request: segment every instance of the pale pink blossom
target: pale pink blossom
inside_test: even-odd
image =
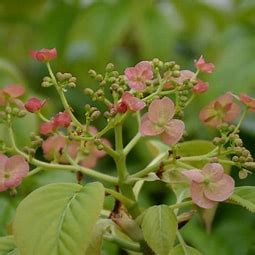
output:
[[[164,88],[167,89],[172,89],[174,87],[172,82],[179,83],[177,84],[182,84],[187,80],[189,80],[193,78],[194,76],[195,78],[195,73],[189,70],[181,70],[180,72],[180,76],[178,77],[172,77],[171,74],[169,78],[165,77],[167,80],[168,81],[164,84]]]
[[[227,199],[231,196],[234,190],[235,183],[232,177],[224,173],[224,170],[221,164],[217,163],[209,163],[204,166],[202,170],[195,169],[187,170],[182,172],[191,182],[191,196],[193,201],[200,207],[208,209],[213,207],[219,202],[225,201]]]
[[[133,112],[139,111],[145,107],[146,105],[142,100],[136,97],[130,93],[125,91],[121,98],[121,101],[117,104],[116,111],[120,113],[123,113],[129,110]]]
[[[240,101],[245,105],[248,107],[249,111],[254,112],[255,112],[255,98],[253,98],[246,94],[242,93],[240,95]]]
[[[235,103],[233,101],[233,97],[231,93],[227,93],[222,96],[219,97],[215,100],[210,103],[202,109],[199,115],[199,119],[206,124],[210,126],[214,127],[225,122],[231,122],[235,120],[240,114],[241,110],[239,106]]]
[[[46,102],[46,100],[41,100],[35,97],[30,98],[27,102],[26,102],[24,106],[25,106],[26,110],[32,113],[38,112],[45,104]]]
[[[192,92],[196,94],[201,94],[207,91],[209,87],[208,83],[201,80],[198,80],[196,85],[192,88]]]
[[[43,62],[47,62],[52,60],[57,57],[57,52],[56,48],[48,49],[44,48],[40,50],[31,50],[30,53],[33,58],[39,61]]]
[[[5,106],[8,100],[15,103],[16,105],[20,106],[20,100],[16,99],[21,96],[25,93],[25,89],[24,86],[16,84],[12,84],[0,89],[0,106]],[[22,108],[21,106],[20,108]],[[23,107],[23,104],[22,105]]]
[[[55,127],[53,121],[48,121],[50,122],[45,122],[40,125],[40,134],[45,135],[47,135],[54,132],[55,131]]]
[[[65,111],[63,112],[59,112],[53,119],[54,127],[57,128],[63,127],[67,128],[71,123],[71,117],[69,113]]]
[[[126,79],[127,77],[129,87],[135,90],[140,91],[144,90],[146,87],[146,81],[148,81],[152,79],[153,77],[153,71],[150,62],[146,61],[143,61],[139,63],[134,67],[132,67],[126,68],[124,74],[125,72]]]
[[[4,191],[8,189],[13,189],[20,185],[22,181],[22,179],[26,176],[29,171],[29,165],[23,157],[19,155],[16,155],[9,158],[6,155],[0,154],[0,192]]]
[[[160,135],[161,139],[167,144],[172,145],[177,143],[181,138],[183,134],[185,126],[183,121],[177,119],[173,119],[175,112],[175,107],[173,101],[167,97],[163,97],[165,98],[155,100],[151,103],[149,107],[148,112],[143,115],[141,121],[141,127],[140,131],[143,136],[153,136]]]
[[[203,57],[204,56],[200,56],[199,60],[195,61],[195,64],[196,68],[202,72],[207,73],[212,73],[215,67],[213,63],[207,63]]]

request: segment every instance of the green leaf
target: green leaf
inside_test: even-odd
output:
[[[101,253],[101,248],[103,239],[103,235],[105,231],[112,223],[113,222],[109,219],[100,219],[97,223],[94,228],[90,242],[85,254],[88,255],[100,255]]]
[[[170,251],[174,244],[176,237],[177,228],[178,226],[176,217],[172,210],[166,205],[161,205],[159,206],[154,206],[149,208],[145,213],[142,224],[142,228],[144,235],[145,240],[154,252],[159,255],[168,255]]]
[[[17,209],[16,216],[14,220],[14,235],[18,249],[22,255],[46,254],[57,255],[84,255],[89,244],[92,232],[103,206],[104,196],[104,187],[99,183],[91,183],[84,186],[73,184],[61,183],[63,184],[50,184],[36,190],[27,196],[20,204]]]
[[[13,251],[17,250],[16,249],[16,247],[13,236],[3,236],[5,237],[0,237],[0,255],[12,255],[10,254],[14,255]],[[18,254],[17,252],[16,254]]]
[[[239,187],[235,188],[234,193],[229,199],[230,201],[241,206],[245,208],[253,213],[255,213],[255,187],[251,186],[241,186],[243,187]]]
[[[186,254],[185,253],[182,246],[180,245],[176,245],[178,246],[174,247],[174,249],[172,249],[169,255],[184,255],[188,254],[189,255],[202,255],[202,253],[195,249],[189,246],[185,246],[187,252],[186,253]]]

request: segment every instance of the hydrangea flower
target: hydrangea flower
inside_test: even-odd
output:
[[[17,98],[21,96],[25,93],[25,89],[24,86],[16,84],[12,84],[0,89],[0,106],[5,106],[7,101],[7,99],[11,99],[11,101],[15,103],[19,106],[21,105],[19,100]]]
[[[153,72],[151,64],[147,61],[143,61],[139,63],[134,67],[132,67],[126,68],[124,74],[125,72],[126,79],[127,77],[129,87],[137,91],[141,91],[145,89],[146,87],[146,81],[148,81],[152,79],[153,77]]]
[[[173,88],[173,85],[171,81],[174,81],[175,83],[182,84],[187,80],[188,80],[192,79],[195,75],[195,73],[189,70],[181,70],[180,72],[180,76],[178,77],[174,77],[170,76],[170,81],[169,81],[164,84],[164,88],[166,89],[170,89]],[[168,79],[166,76],[165,78],[168,80]]]
[[[22,156],[18,155],[13,156],[9,158],[6,155],[0,154],[0,192],[4,191],[8,189],[13,189],[20,185],[22,181],[22,179],[26,176],[29,171],[29,166],[25,159]]]
[[[137,98],[130,93],[125,91],[121,98],[121,102],[117,104],[116,111],[122,113],[127,112],[125,111],[129,110],[133,112],[139,111],[139,110],[143,109],[146,105],[141,99]]]
[[[210,126],[214,127],[225,122],[231,122],[235,120],[240,114],[241,109],[240,108],[237,104],[233,102],[233,97],[231,93],[227,93],[222,96],[219,97],[201,110],[199,117],[201,121]]]
[[[207,91],[209,87],[208,83],[201,80],[198,80],[196,85],[192,88],[192,92],[196,94],[200,94],[205,92]]]
[[[45,104],[46,102],[46,100],[41,100],[35,97],[30,98],[27,102],[26,102],[24,106],[25,106],[26,110],[32,113],[38,112]]]
[[[181,138],[183,134],[185,126],[183,121],[177,119],[173,119],[175,112],[175,107],[173,101],[167,97],[163,97],[165,98],[155,100],[151,103],[149,107],[148,112],[143,115],[141,121],[141,127],[140,131],[143,136],[153,136],[160,135],[161,139],[167,144],[172,145],[177,143]]]
[[[195,169],[187,170],[182,172],[191,182],[191,196],[193,201],[200,207],[209,209],[215,206],[217,202],[225,201],[227,199],[231,196],[234,190],[235,183],[232,177],[226,174],[224,174],[224,170],[221,164],[217,163],[209,163],[204,166],[202,170]]]
[[[36,60],[43,62],[47,62],[52,60],[57,57],[57,52],[56,48],[48,49],[44,48],[40,50],[31,50],[30,54],[31,54],[32,57]]]
[[[246,94],[242,93],[241,95],[240,93],[240,101],[245,105],[248,107],[249,111],[254,112],[255,112],[255,98],[253,98]]]
[[[195,64],[196,68],[202,72],[208,73],[212,73],[215,67],[213,63],[207,63],[203,57],[204,56],[200,56],[199,60],[195,61]]]

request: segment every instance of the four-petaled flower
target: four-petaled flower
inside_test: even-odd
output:
[[[248,107],[249,111],[254,112],[255,112],[255,98],[253,98],[246,94],[242,93],[241,95],[240,93],[240,101],[245,105]]]
[[[221,164],[217,163],[209,163],[204,166],[202,170],[195,169],[187,170],[182,172],[191,182],[191,196],[193,201],[200,207],[209,209],[215,206],[219,202],[225,201],[227,199],[232,195],[234,189],[235,183],[232,177],[224,173],[224,170]]]
[[[196,85],[192,88],[192,92],[196,94],[200,94],[205,92],[207,91],[209,87],[208,83],[201,80],[198,80]]]
[[[195,64],[196,68],[202,72],[207,73],[212,73],[215,67],[213,63],[207,63],[203,57],[204,56],[200,56],[199,60],[195,61]]]
[[[151,103],[149,107],[148,112],[143,115],[141,121],[141,129],[140,131],[143,136],[153,136],[160,135],[161,139],[167,144],[172,145],[177,143],[181,138],[183,134],[185,126],[182,120],[177,119],[173,119],[175,112],[175,107],[173,101],[167,97],[163,97],[165,98],[155,100]]]
[[[201,111],[199,115],[200,120],[206,124],[210,126],[215,127],[225,122],[231,122],[235,120],[239,115],[241,110],[240,109],[240,108],[237,104],[233,102],[233,97],[231,93],[227,93],[222,96],[219,97],[208,105],[204,107]]]
[[[6,155],[0,154],[0,192],[4,191],[8,189],[13,189],[20,185],[22,181],[22,180],[27,174],[29,170],[29,166],[25,159],[23,157],[19,155],[15,155],[9,158]]]
[[[46,102],[46,100],[41,100],[35,97],[30,98],[27,102],[26,102],[24,106],[25,106],[26,110],[32,113],[38,112],[45,104]]]
[[[121,98],[121,101],[117,104],[116,109],[117,112],[122,113],[127,112],[125,111],[129,110],[133,112],[139,111],[143,109],[146,105],[142,100],[134,96],[130,93],[125,91]]]
[[[153,70],[151,64],[147,61],[143,61],[139,63],[134,67],[130,67],[125,69],[125,75],[128,81],[128,83],[129,87],[137,91],[141,91],[145,89],[146,87],[146,81],[148,81],[152,79],[153,77]]]
[[[52,60],[57,57],[57,52],[56,48],[48,49],[44,48],[40,50],[31,50],[31,52],[30,53],[33,58],[39,61],[43,62],[47,62]]]

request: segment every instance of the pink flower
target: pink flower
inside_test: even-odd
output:
[[[9,158],[6,156],[2,154],[0,154],[0,192],[4,191],[8,189],[13,189],[20,185],[22,181],[22,180],[27,174],[29,170],[29,166],[25,159],[22,156],[18,155],[13,156]]]
[[[65,155],[63,155],[64,149],[72,159],[75,159],[78,153],[79,149],[80,143],[76,141],[70,141],[65,138],[64,137],[59,135],[55,135],[48,138],[43,142],[42,147],[44,155],[44,157],[48,160],[52,160],[56,158],[60,163],[67,163],[69,162]]]
[[[173,86],[172,81],[176,82],[174,83],[182,84],[187,80],[188,80],[192,79],[195,75],[195,73],[189,70],[181,70],[180,72],[180,76],[175,78],[175,77],[170,76],[170,78],[169,76],[170,81],[166,82],[164,86],[165,89],[169,89],[173,88]],[[168,81],[168,77],[164,77],[167,79]]]
[[[140,91],[144,90],[146,88],[146,84],[145,83],[153,78],[153,72],[151,64],[147,61],[143,61],[139,63],[134,67],[132,67],[126,68],[124,74],[125,72],[126,79],[127,77],[129,87],[135,90]]]
[[[25,93],[25,89],[22,85],[12,84],[0,89],[0,106],[5,106],[7,102],[8,99],[12,99],[10,100],[15,103],[19,106],[20,105],[20,101],[17,98],[21,96]],[[22,108],[21,106],[20,108]]]
[[[240,101],[245,105],[248,107],[249,111],[254,112],[255,112],[255,98],[253,98],[249,96],[246,94],[242,93],[241,95],[240,93]]]
[[[196,94],[201,94],[207,91],[209,87],[208,83],[201,80],[198,80],[196,85],[192,88],[192,92]]]
[[[200,207],[208,209],[213,207],[219,202],[224,201],[230,197],[233,192],[235,184],[233,178],[226,174],[224,174],[224,170],[221,164],[215,163],[209,163],[204,166],[202,170],[194,169],[181,172],[191,181],[191,196],[193,201]]]
[[[183,134],[185,126],[183,121],[176,119],[172,119],[175,113],[175,108],[174,104],[172,100],[166,97],[162,99],[157,99],[152,102],[149,107],[148,112],[144,114],[141,120],[141,129],[140,131],[142,135],[147,136],[151,136],[160,135],[161,139],[167,144],[172,145],[177,143],[181,138]]]
[[[233,97],[231,93],[227,93],[222,96],[219,97],[201,110],[199,117],[201,121],[210,126],[214,127],[225,122],[231,122],[235,120],[239,115],[241,110],[240,111],[240,107],[237,104],[233,102]]]
[[[146,105],[143,101],[138,98],[137,98],[130,93],[125,91],[121,98],[121,102],[117,104],[116,111],[117,109],[117,112],[123,113],[129,110],[133,112],[139,111],[139,110],[143,109]]]
[[[40,134],[45,135],[47,135],[54,132],[55,128],[53,121],[49,121],[49,122],[42,123],[40,126]]]
[[[66,129],[71,123],[71,117],[68,112],[64,111],[65,112],[59,112],[53,119],[53,121],[55,128],[65,127]]]
[[[38,112],[44,105],[46,102],[46,100],[41,100],[35,97],[33,97],[29,99],[25,105],[26,110],[32,113]]]
[[[196,68],[203,72],[208,73],[212,73],[215,67],[214,64],[210,63],[207,63],[203,57],[204,56],[200,56],[199,60],[195,61],[195,64]]]
[[[48,49],[44,48],[40,50],[31,50],[31,52],[30,53],[33,58],[39,61],[43,62],[47,62],[52,60],[57,57],[57,52],[56,48]]]

